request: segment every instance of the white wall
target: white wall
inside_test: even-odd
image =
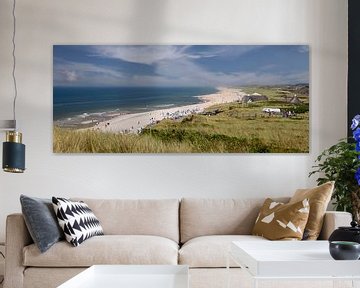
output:
[[[20,210],[19,197],[21,193],[41,197],[48,197],[54,195],[105,198],[252,197],[291,195],[296,188],[315,184],[307,176],[314,159],[321,150],[346,135],[346,122],[347,20],[347,2],[343,0],[129,0],[76,0],[49,1],[40,0],[22,1],[17,2],[17,76],[19,92],[18,103],[18,116],[19,128],[23,131],[27,150],[27,172],[21,176],[0,172],[0,241],[4,240],[6,214]],[[221,155],[58,155],[52,154],[52,44],[184,44],[310,44],[311,51],[311,153],[298,155],[255,154]],[[0,119],[11,119],[11,98],[13,94],[11,78],[11,0],[2,0],[0,7]]]

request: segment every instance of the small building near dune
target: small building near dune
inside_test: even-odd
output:
[[[281,109],[279,108],[264,108],[263,107],[262,112],[272,114],[279,114],[281,113]]]
[[[241,102],[244,103],[250,103],[258,101],[268,101],[268,97],[267,96],[256,93],[254,93],[252,94],[250,96],[250,94],[243,96],[243,97]]]

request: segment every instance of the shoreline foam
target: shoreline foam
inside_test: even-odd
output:
[[[178,119],[193,114],[201,113],[207,108],[214,105],[219,104],[241,101],[243,96],[246,95],[241,89],[233,88],[219,88],[219,92],[207,95],[195,96],[202,100],[203,102],[195,104],[168,108],[149,111],[145,112],[120,115],[104,121],[98,122],[93,126],[88,129],[105,132],[120,133],[139,133],[144,128],[164,119]]]

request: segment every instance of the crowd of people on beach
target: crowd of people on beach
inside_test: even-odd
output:
[[[151,112],[149,114],[150,118],[146,121],[135,120],[133,125],[129,128],[120,130],[119,132],[123,134],[133,133],[137,133],[138,134],[142,132],[145,127],[159,123],[161,120],[165,119],[178,120],[195,113],[197,114],[203,112],[201,111],[203,110],[196,106],[192,109],[188,108],[189,109],[181,109],[173,111],[167,112],[162,112],[158,114]],[[109,127],[110,127],[110,123],[106,123],[105,125],[105,129]]]
[[[201,110],[200,108],[196,106],[195,108],[191,109],[179,110],[172,112],[165,112],[167,113],[162,112],[161,115],[163,119],[169,119],[176,120],[187,116],[192,114],[196,114],[201,112]]]

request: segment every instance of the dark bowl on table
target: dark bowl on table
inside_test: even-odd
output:
[[[358,260],[360,256],[360,244],[356,242],[342,241],[331,241],[329,246],[329,250],[332,257],[336,260]]]

